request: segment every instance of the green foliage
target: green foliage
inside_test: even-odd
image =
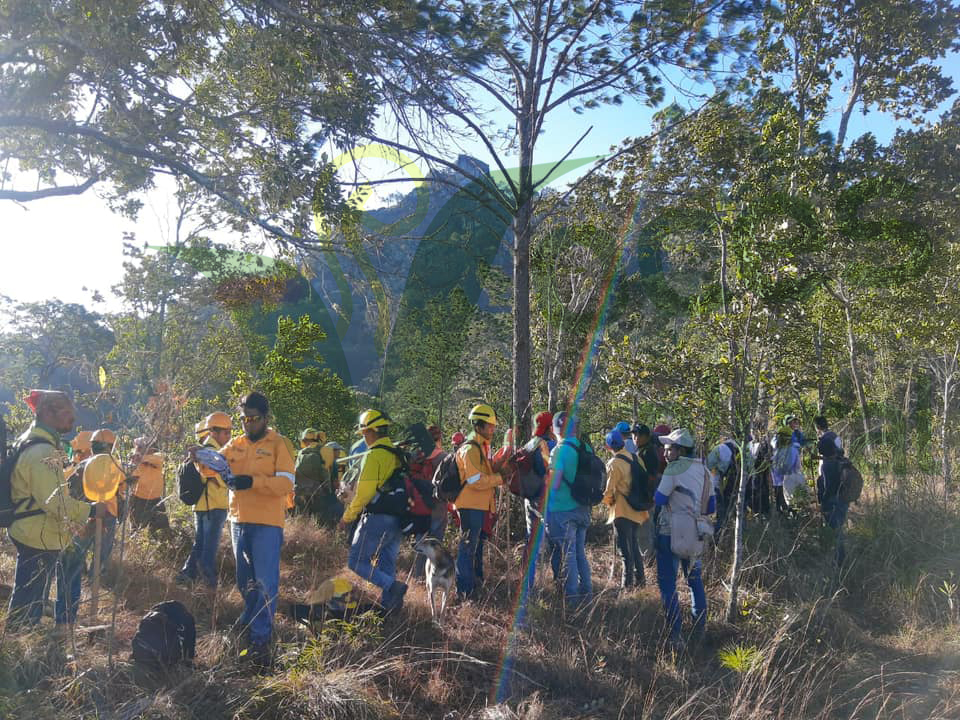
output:
[[[757,647],[737,644],[730,645],[718,651],[717,656],[721,666],[731,670],[739,674],[746,674],[763,661],[763,656],[761,652]]]
[[[356,413],[355,402],[350,392],[338,377],[322,366],[323,359],[316,346],[324,339],[324,331],[306,315],[296,320],[288,316],[280,316],[277,321],[276,337],[273,346],[253,373],[239,372],[233,386],[233,394],[238,397],[255,389],[265,393],[269,400],[277,431],[290,438],[297,437],[304,427],[313,427],[325,430],[330,438],[348,438]]]

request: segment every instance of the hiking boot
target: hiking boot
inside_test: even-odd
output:
[[[251,642],[246,649],[242,657],[258,670],[269,670],[272,665],[272,656],[269,641],[265,642]]]
[[[384,594],[383,603],[385,609],[389,612],[401,609],[403,605],[403,600],[408,588],[405,583],[398,581],[394,581],[393,583]]]

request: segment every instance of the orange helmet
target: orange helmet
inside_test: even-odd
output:
[[[69,442],[74,452],[80,452],[87,453],[92,451],[91,440],[93,432],[88,430],[83,430],[78,432],[74,438]]]
[[[208,430],[219,428],[230,430],[234,426],[230,417],[226,412],[217,411],[207,416],[203,422],[203,429]]]
[[[100,442],[112,445],[116,442],[116,436],[114,432],[106,428],[101,428],[91,434],[90,442]]]

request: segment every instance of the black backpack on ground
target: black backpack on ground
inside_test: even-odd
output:
[[[631,478],[629,492],[626,496],[627,503],[635,511],[649,511],[654,505],[653,491],[650,486],[650,476],[635,455],[631,454],[631,459],[627,459],[622,456],[616,456],[630,466]]]
[[[50,441],[43,438],[36,437],[27,440],[15,448],[8,458],[0,464],[0,527],[9,528],[15,520],[43,514],[43,509],[22,510],[23,500],[14,503],[12,497],[12,488],[11,484],[13,472],[21,454],[33,445],[44,444],[53,445]],[[25,502],[29,505],[29,498]]]
[[[564,476],[564,481],[570,487],[572,497],[578,504],[591,507],[600,503],[604,496],[605,467],[602,461],[595,453],[587,449],[587,444],[585,440],[581,440],[578,447],[572,441],[568,439],[563,442],[577,451],[578,459],[576,475],[572,484]]]
[[[181,464],[178,470],[177,477],[177,485],[179,498],[185,505],[194,506],[203,496],[206,485],[199,471],[193,462],[188,461]]]
[[[195,648],[196,634],[194,618],[184,605],[178,601],[167,601],[153,606],[149,612],[142,618],[132,642],[133,657],[135,661],[158,667],[168,668],[182,661],[192,661],[195,656]]]

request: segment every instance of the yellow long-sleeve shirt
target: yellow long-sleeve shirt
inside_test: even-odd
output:
[[[461,482],[465,483],[455,503],[455,509],[473,509],[491,511],[495,510],[495,488],[503,484],[503,480],[500,474],[493,471],[490,459],[490,446],[486,439],[472,432],[468,440],[457,452],[456,461],[460,472]],[[467,482],[478,474],[479,478],[472,482]]]
[[[229,505],[228,488],[219,474],[201,463],[194,463],[205,484],[204,492],[194,507],[195,512],[204,512],[209,510],[228,509]],[[220,451],[220,446],[212,437],[208,436],[202,444]]]
[[[156,500],[164,496],[165,486],[163,472],[163,456],[158,453],[151,453],[144,456],[133,474],[138,479],[133,491],[133,496],[147,500]]]
[[[647,520],[649,514],[645,511],[638,511],[632,508],[627,500],[630,491],[631,481],[630,453],[623,448],[614,455],[607,463],[607,484],[603,501],[609,508],[609,523],[618,518],[625,518],[641,524]],[[637,457],[638,462],[643,466],[642,458]]]
[[[250,489],[230,492],[230,519],[234,522],[260,524],[284,527],[287,498],[295,486],[294,461],[282,437],[269,428],[263,437],[255,442],[242,435],[231,440],[223,449],[222,453],[227,460],[234,475],[249,475],[254,479]]]
[[[388,480],[400,463],[397,458],[392,452],[381,449],[395,447],[389,438],[380,438],[371,446],[362,459],[355,495],[343,515],[343,522],[350,523],[357,519],[382,485]]]
[[[70,496],[67,485],[63,479],[63,454],[59,451],[60,443],[57,434],[44,427],[33,424],[19,439],[20,443],[30,438],[43,438],[52,444],[41,443],[30,447],[21,454],[11,477],[11,499],[16,502],[21,501],[20,511],[43,510],[40,514],[15,520],[8,531],[11,538],[31,548],[46,550],[60,550],[68,546],[72,540],[76,526],[86,522],[89,517],[91,506]]]

